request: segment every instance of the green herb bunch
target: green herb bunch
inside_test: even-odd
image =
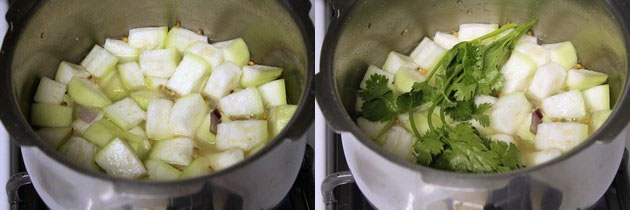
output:
[[[488,116],[484,114],[491,106],[490,104],[475,105],[474,100],[476,96],[489,95],[500,91],[503,86],[504,79],[500,72],[501,68],[506,62],[518,41],[538,20],[534,20],[525,25],[507,24],[493,32],[468,42],[461,42],[445,53],[424,82],[414,84],[412,90],[397,96],[388,87],[388,79],[382,75],[372,75],[366,82],[366,89],[359,92],[359,96],[364,99],[361,115],[368,120],[385,122],[394,119],[398,114],[407,113],[409,118],[414,135],[418,139],[412,149],[418,163],[423,165],[451,171],[477,173],[504,172],[521,167],[518,149],[514,144],[497,141],[492,141],[480,135],[469,121],[474,120],[485,127],[489,126],[490,120]],[[422,104],[430,104],[428,111],[428,120],[429,130],[421,135],[416,128],[413,113]],[[438,112],[442,126],[436,127],[433,123],[432,117],[434,112]],[[446,119],[448,115],[454,121],[449,124]]]

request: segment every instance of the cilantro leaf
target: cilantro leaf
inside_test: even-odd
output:
[[[508,144],[504,142],[498,141],[491,141],[490,146],[491,151],[497,154],[499,158],[501,165],[502,166],[509,170],[514,169],[520,168],[520,159],[518,150],[515,144],[511,143]]]
[[[428,132],[424,135],[418,140],[414,146],[414,153],[417,157],[417,162],[425,166],[429,166],[433,160],[433,156],[440,154],[444,148],[444,144],[441,139],[441,135],[436,130]]]
[[[366,89],[359,92],[359,96],[363,98],[364,101],[362,105],[362,109],[361,116],[371,121],[379,121],[384,122],[393,119],[397,113],[397,109],[394,100],[394,96],[393,92],[389,89],[388,84],[388,80],[384,75],[373,74],[366,82]]]
[[[423,102],[423,95],[421,91],[410,91],[399,96],[396,101],[397,108],[399,112],[406,112],[413,111],[414,108],[421,105]]]

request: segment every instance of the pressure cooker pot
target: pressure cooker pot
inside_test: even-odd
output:
[[[313,26],[307,15],[309,7],[308,2],[287,0],[241,1],[166,1],[140,0],[119,2],[115,1],[83,0],[45,1],[17,1],[11,6],[7,15],[9,28],[2,47],[0,63],[2,67],[0,84],[1,110],[0,116],[14,143],[20,144],[25,165],[36,191],[51,209],[116,209],[182,207],[197,209],[266,209],[274,207],[284,198],[295,180],[302,162],[306,143],[305,132],[313,121],[314,97],[312,85],[314,71],[313,41]],[[263,149],[251,157],[229,168],[205,176],[178,181],[155,182],[123,179],[80,168],[58,154],[38,137],[28,122],[29,108],[39,80],[43,77],[53,77],[59,62],[63,60],[78,63],[94,44],[102,45],[105,38],[118,38],[124,36],[130,28],[153,26],[172,26],[179,21],[182,27],[204,31],[212,42],[242,37],[248,45],[254,61],[283,68],[282,78],[286,80],[288,101],[292,104],[299,104],[297,111],[286,128]]]
[[[389,1],[369,0],[333,1],[335,16],[327,32],[322,52],[321,71],[317,77],[317,99],[330,127],[341,134],[345,156],[353,178],[361,191],[374,206],[380,209],[453,209],[459,207],[514,209],[572,209],[590,207],[602,196],[612,181],[621,161],[626,141],[621,134],[629,121],[628,68],[630,5],[621,0],[604,1],[588,0],[548,0],[532,1],[510,0],[481,0],[477,1],[459,0],[438,1],[426,0],[395,0]],[[437,31],[456,31],[461,23],[527,23],[537,17],[539,21],[532,30],[545,44],[569,40],[575,45],[581,63],[592,69],[608,74],[614,112],[600,129],[578,146],[559,157],[543,164],[502,173],[480,174],[463,174],[425,167],[396,157],[388,153],[361,131],[354,121],[358,115],[354,110],[359,84],[369,65],[382,65],[388,53],[393,50],[407,55],[426,36],[430,37]],[[336,178],[330,178],[323,186],[324,191],[331,189],[329,185],[351,180],[347,174],[336,174]]]

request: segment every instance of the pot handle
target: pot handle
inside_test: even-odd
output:
[[[15,210],[19,208],[18,204],[23,201],[19,198],[19,195],[18,190],[23,186],[31,184],[31,180],[27,172],[21,172],[14,175],[12,175],[6,185],[6,190],[10,207],[10,209]]]
[[[338,186],[355,182],[353,177],[350,171],[343,171],[341,172],[333,173],[327,176],[322,183],[321,188],[322,197],[325,204],[327,210],[333,210],[333,204],[337,201],[335,200],[333,190]]]

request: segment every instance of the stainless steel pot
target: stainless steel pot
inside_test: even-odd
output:
[[[229,1],[217,0],[161,1],[147,0],[123,1],[78,0],[50,1],[30,1],[16,1],[7,15],[10,28],[6,36],[0,55],[1,72],[0,95],[2,99],[0,117],[15,143],[20,145],[27,170],[38,193],[51,209],[114,209],[184,207],[194,209],[266,209],[274,207],[286,195],[294,181],[302,162],[306,141],[304,134],[313,121],[314,97],[312,86],[314,67],[313,45],[314,41],[312,23],[308,18],[309,2],[299,0]],[[57,65],[62,59],[78,63],[95,43],[102,44],[106,37],[122,37],[132,27],[172,25],[177,21],[181,21],[183,27],[202,30],[213,40],[224,40],[242,36],[249,46],[254,60],[260,63],[282,67],[284,71],[282,77],[286,80],[289,101],[300,106],[286,129],[270,142],[262,151],[234,166],[210,175],[182,181],[156,182],[130,180],[113,177],[79,168],[57,154],[43,143],[28,124],[29,109],[37,83],[42,76],[53,76]]]
[[[519,209],[572,209],[588,207],[601,197],[610,184],[620,163],[626,141],[619,133],[623,131],[629,119],[628,72],[630,5],[624,0],[541,0],[533,1],[511,0],[449,0],[445,1],[423,0],[419,1],[405,0],[380,1],[376,0],[334,1],[335,18],[329,27],[322,51],[321,71],[316,79],[317,99],[330,127],[342,135],[344,152],[352,175],[336,174],[325,182],[322,188],[324,193],[336,183],[355,180],[362,192],[374,206],[380,209],[456,209],[463,206],[478,208]],[[461,174],[434,169],[407,162],[387,153],[365,135],[355,124],[353,120],[356,116],[354,108],[359,83],[369,64],[382,65],[390,49],[408,54],[424,36],[431,36],[437,31],[456,31],[459,24],[473,22],[504,23],[508,21],[524,23],[534,18],[541,19],[533,30],[545,42],[570,40],[576,46],[581,62],[590,68],[609,74],[612,99],[615,104],[613,114],[601,129],[576,148],[556,159],[541,165],[500,174]],[[331,194],[325,194],[325,200],[332,202]]]

